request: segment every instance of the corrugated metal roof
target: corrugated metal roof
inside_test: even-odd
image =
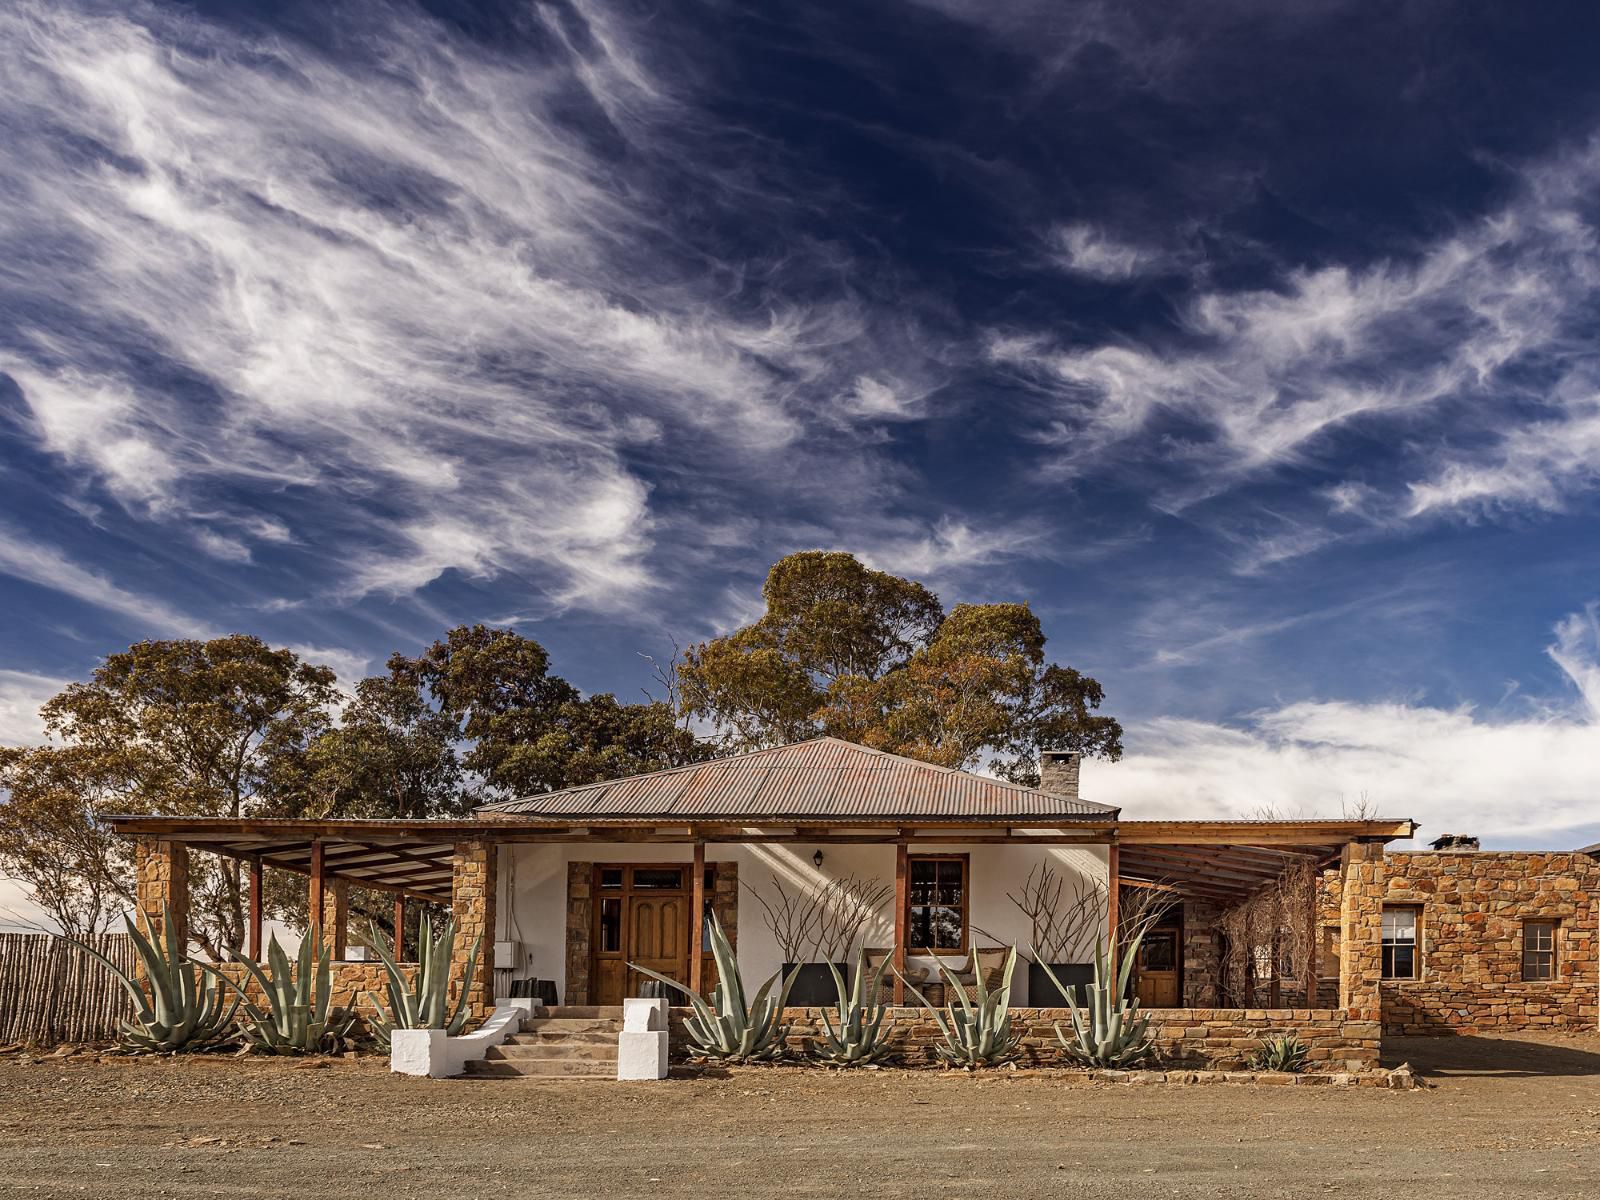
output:
[[[479,813],[565,820],[642,817],[683,820],[761,818],[826,821],[870,818],[1001,819],[1116,817],[1116,808],[882,752],[832,737],[820,738],[688,766],[481,806]]]

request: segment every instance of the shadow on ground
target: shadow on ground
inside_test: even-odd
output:
[[[1530,1078],[1570,1078],[1600,1076],[1600,1038],[1594,1038],[1592,1046],[1574,1045],[1571,1038],[1545,1042],[1512,1036],[1401,1037],[1384,1038],[1382,1063],[1390,1068],[1408,1061],[1419,1074],[1438,1079],[1471,1077]]]

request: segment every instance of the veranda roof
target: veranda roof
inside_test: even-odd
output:
[[[624,820],[628,821],[771,820],[806,822],[919,819],[997,822],[1115,819],[1118,808],[883,752],[831,737],[819,738],[697,764],[484,805],[477,811],[488,820],[507,815],[537,821]]]

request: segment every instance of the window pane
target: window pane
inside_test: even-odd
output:
[[[600,873],[600,887],[605,888],[613,888],[620,889],[623,885],[623,872],[621,868],[603,868]]]
[[[620,897],[602,898],[600,916],[600,951],[605,952],[620,952],[620,934],[622,901]]]
[[[1383,937],[1384,941],[1415,941],[1416,919],[1415,909],[1384,909],[1383,914]]]
[[[933,861],[912,859],[908,865],[908,892],[909,902],[914,905],[925,905],[933,903],[937,877],[937,864]]]
[[[960,909],[939,907],[930,910],[934,941],[929,943],[934,949],[959,949],[963,942]]]
[[[912,947],[929,947],[931,927],[930,920],[930,910],[925,907],[911,909],[910,915],[908,935]]]
[[[633,885],[636,889],[660,889],[677,890],[683,887],[684,872],[682,868],[634,868]]]

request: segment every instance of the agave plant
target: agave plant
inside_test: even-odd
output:
[[[1293,1032],[1263,1040],[1261,1046],[1250,1056],[1249,1065],[1253,1070],[1278,1072],[1299,1073],[1306,1069],[1309,1055],[1308,1047]]]
[[[941,1060],[951,1065],[967,1068],[1001,1065],[1017,1056],[1022,1036],[1013,1031],[1009,1009],[1010,992],[1018,955],[1014,945],[1008,954],[999,987],[989,991],[982,971],[975,971],[974,995],[970,998],[957,976],[941,960],[936,964],[944,978],[947,994],[953,994],[957,999],[947,1004],[947,1013],[942,1013],[916,988],[901,976],[905,986],[930,1012],[945,1042],[934,1049]]]
[[[130,976],[103,954],[82,942],[70,942],[106,966],[134,999],[135,1020],[120,1022],[119,1044],[131,1053],[170,1054],[214,1050],[236,1039],[234,1019],[239,1003],[237,996],[228,1006],[224,986],[213,979],[209,987],[203,986],[200,966],[185,956],[186,945],[180,944],[170,910],[163,908],[164,937],[159,941],[140,932],[130,916],[124,919],[142,968],[143,981]]]
[[[255,962],[240,959],[240,966],[265,994],[265,1009],[249,1000],[244,982],[235,980],[210,964],[204,967],[237,993],[245,1012],[240,1028],[253,1048],[277,1054],[336,1053],[341,1050],[357,1018],[352,1008],[331,1006],[332,986],[331,952],[323,942],[318,927],[312,926],[300,946],[296,962],[292,963],[273,934],[268,945],[270,976]]]
[[[750,1062],[776,1059],[784,1053],[789,1027],[781,1024],[782,1013],[799,970],[790,973],[775,996],[772,991],[782,972],[776,973],[759,988],[752,1003],[748,1004],[734,949],[713,912],[710,941],[720,980],[707,999],[657,971],[630,963],[630,967],[686,994],[694,1011],[685,1026],[700,1056],[722,1062]]]
[[[1142,939],[1141,933],[1126,948],[1120,971],[1114,973],[1106,946],[1097,938],[1093,983],[1079,986],[1078,1004],[1069,1009],[1074,1035],[1069,1040],[1058,1023],[1055,1028],[1057,1038],[1069,1058],[1084,1065],[1103,1067],[1122,1067],[1141,1061],[1152,1052],[1153,1044],[1148,1015],[1140,1015],[1138,999],[1128,999],[1128,985]],[[1040,964],[1062,995],[1069,995],[1046,964]],[[1087,1019],[1080,1013],[1080,1007],[1087,1010]]]
[[[448,920],[436,938],[427,912],[423,913],[420,925],[418,967],[414,981],[409,981],[394,958],[393,945],[375,925],[369,922],[365,940],[377,952],[388,976],[388,1008],[373,993],[366,993],[376,1014],[368,1019],[369,1028],[380,1045],[388,1049],[393,1029],[444,1029],[451,1037],[460,1033],[469,1018],[469,987],[464,983],[453,1011],[449,1003],[450,969],[458,928],[455,918]],[[470,950],[463,981],[473,980],[482,939]]]
[[[890,1046],[880,1038],[880,1032],[888,1007],[883,997],[883,984],[892,956],[885,955],[870,983],[865,949],[858,951],[853,984],[847,989],[845,981],[832,961],[828,963],[837,990],[836,1025],[827,1006],[821,1010],[824,1029],[823,1038],[806,1042],[807,1051],[813,1058],[830,1065],[842,1067],[873,1064],[892,1054]]]

